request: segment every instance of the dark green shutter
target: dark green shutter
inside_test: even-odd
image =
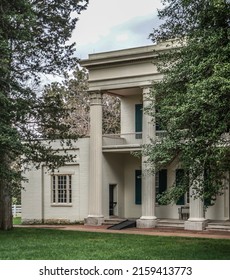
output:
[[[142,126],[143,110],[143,104],[136,104],[135,107],[135,132],[139,134],[136,134],[136,139],[141,139],[142,137],[141,133],[142,131]]]
[[[140,205],[141,205],[142,201],[142,189],[141,174],[141,170],[135,170],[135,204]]]
[[[184,180],[184,176],[185,174],[183,169],[176,169],[176,186],[179,186],[182,182]],[[185,203],[185,198],[183,194],[178,200],[176,204],[179,205],[184,205]]]
[[[159,171],[159,194],[161,194],[167,190],[167,169],[163,169]]]
[[[158,190],[157,195],[160,195],[167,190],[167,169],[163,169],[159,171],[157,175],[159,179],[158,182]],[[157,197],[156,196],[156,201],[159,205],[161,203],[159,202]]]

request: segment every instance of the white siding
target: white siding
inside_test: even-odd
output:
[[[88,204],[89,158],[89,138],[79,139],[74,145],[74,149],[70,152],[77,156],[76,161],[60,168],[53,173],[58,174],[71,174],[72,178],[72,201],[71,205],[53,205],[51,199],[51,173],[44,166],[37,170],[33,169],[24,175],[28,178],[28,182],[24,184],[24,189],[22,192],[22,222],[28,223],[39,222],[74,222],[81,221],[88,215]],[[55,146],[57,146],[56,142]]]
[[[132,95],[134,96],[130,96],[121,98],[121,134],[132,133],[136,132],[135,131],[135,104],[141,104],[142,102],[142,96],[140,95]]]
[[[103,160],[103,213],[105,217],[109,217],[109,185],[112,184],[116,184],[117,186],[117,205],[114,211],[119,217],[124,217],[124,156],[123,154],[113,153],[104,153]]]
[[[125,190],[124,188],[125,194],[125,217],[128,218],[139,218],[141,215],[141,205],[136,205],[135,202],[135,170],[140,170],[141,168],[141,164],[140,159],[128,154],[126,154],[125,159],[125,174],[124,172],[125,180]]]

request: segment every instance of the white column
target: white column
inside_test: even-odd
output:
[[[142,216],[137,221],[137,228],[151,228],[156,226],[155,205],[155,175],[148,171],[149,167],[148,163],[146,163],[147,157],[142,155]],[[143,144],[148,144],[152,141],[150,140],[155,138],[155,126],[153,120],[152,122],[152,117],[143,112],[143,123],[142,127],[143,129],[142,136]],[[147,107],[150,103],[149,94],[149,88],[143,88],[143,109]]]
[[[89,192],[89,212],[88,216],[85,220],[85,223],[91,225],[101,225],[104,219],[102,212],[102,96],[100,92],[91,93],[90,100],[90,176],[89,181],[90,179]]]
[[[185,222],[185,230],[201,230],[205,229],[206,225],[207,225],[207,221],[204,216],[204,203],[201,198],[197,197],[198,198],[194,198],[195,192],[196,192],[195,189],[196,187],[191,186],[190,191],[190,215],[189,219]],[[198,182],[194,182],[194,184],[199,184]]]

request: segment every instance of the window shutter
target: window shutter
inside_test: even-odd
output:
[[[184,169],[176,169],[176,186],[179,186],[182,182],[184,179]],[[177,205],[184,205],[185,203],[185,198],[183,194],[178,200],[176,204]]]
[[[167,190],[167,169],[163,169],[159,171],[159,194],[161,194]]]
[[[136,134],[136,139],[141,139],[142,137],[141,133],[142,131],[142,126],[143,110],[143,104],[136,104],[135,107],[135,132],[139,134]]]

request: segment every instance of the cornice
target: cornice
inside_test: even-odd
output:
[[[88,59],[84,59],[80,61],[80,64],[90,70],[91,69],[105,68],[110,67],[114,67],[118,65],[141,63],[142,62],[150,61],[157,58],[160,53],[165,52],[169,49],[164,46],[160,46],[154,45],[152,46],[147,46],[136,48],[127,49],[102,53],[90,54]]]

